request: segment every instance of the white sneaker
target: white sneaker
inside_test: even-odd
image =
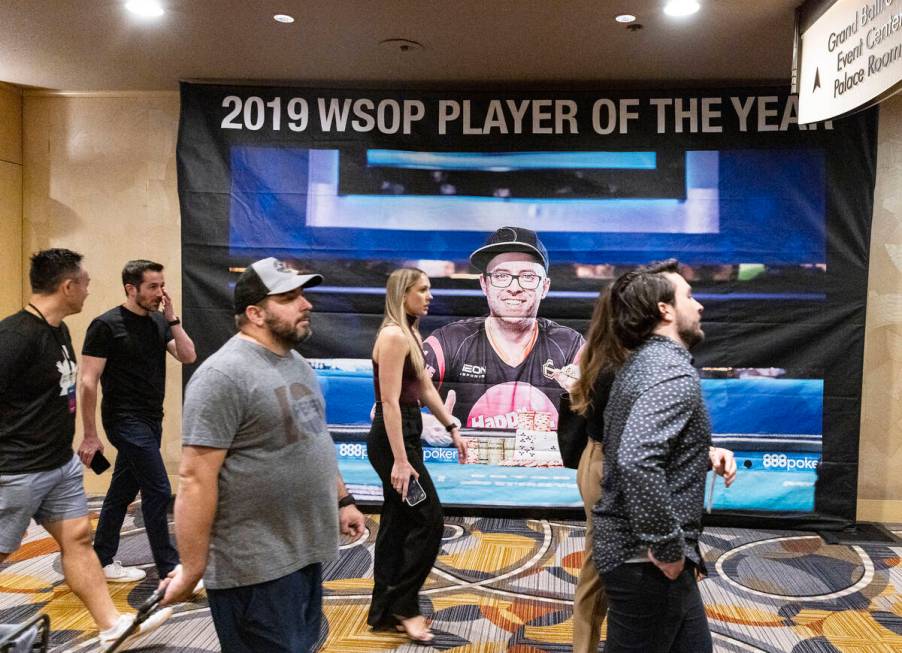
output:
[[[173,612],[172,607],[166,607],[156,611],[152,614],[131,633],[125,641],[144,635],[156,629],[172,616]],[[122,614],[119,618],[114,626],[109,629],[99,633],[99,639],[100,643],[106,645],[110,644],[116,640],[132,626],[135,614]]]
[[[146,576],[146,572],[136,567],[124,567],[120,561],[116,560],[110,564],[102,568],[107,582],[122,583],[128,583],[142,581]]]

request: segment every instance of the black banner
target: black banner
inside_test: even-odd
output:
[[[537,92],[420,92],[183,84],[178,153],[179,192],[182,214],[184,320],[203,360],[233,334],[230,290],[241,269],[258,258],[276,256],[326,276],[325,284],[309,295],[315,306],[314,336],[300,348],[321,379],[342,473],[359,498],[378,498],[380,492],[362,446],[373,398],[369,357],[381,317],[386,274],[399,265],[417,265],[431,276],[435,298],[422,328],[436,385],[471,439],[474,465],[456,465],[456,453],[425,433],[426,453],[444,503],[468,506],[528,508],[581,506],[571,472],[558,466],[553,439],[561,377],[576,365],[573,355],[549,356],[511,371],[496,362],[490,346],[475,359],[452,360],[463,326],[439,330],[459,320],[493,314],[497,292],[468,265],[468,257],[499,226],[534,229],[548,250],[547,291],[526,291],[552,344],[562,350],[585,331],[594,298],[616,275],[638,264],[670,257],[680,259],[704,311],[705,342],[694,351],[717,442],[736,451],[740,478],[729,490],[715,484],[709,501],[716,510],[788,517],[796,522],[855,517],[863,339],[876,152],[877,109],[830,123],[797,124],[797,100],[783,89]],[[494,364],[505,381],[490,381]]]

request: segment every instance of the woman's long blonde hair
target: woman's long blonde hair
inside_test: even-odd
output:
[[[389,276],[386,285],[386,297],[384,315],[380,328],[390,325],[397,325],[402,331],[410,344],[410,357],[414,368],[418,376],[422,376],[425,370],[425,362],[422,342],[419,332],[419,317],[409,322],[408,315],[404,307],[404,297],[422,278],[427,276],[422,270],[410,267],[395,269]]]

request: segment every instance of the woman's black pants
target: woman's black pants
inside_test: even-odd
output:
[[[369,460],[382,481],[384,500],[374,551],[374,584],[368,622],[373,627],[389,626],[402,619],[419,615],[418,593],[428,576],[438,554],[444,527],[440,501],[424,464],[421,442],[422,419],[419,406],[401,405],[402,428],[404,444],[409,462],[419,474],[419,481],[427,496],[425,500],[413,507],[404,502],[391,485],[391,472],[394,460],[383,420],[381,404],[377,404],[375,417],[369,434],[367,448]]]

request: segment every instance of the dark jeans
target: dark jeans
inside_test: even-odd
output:
[[[121,530],[129,504],[133,502],[140,489],[142,500],[141,506],[144,522],[152,553],[160,578],[165,577],[179,562],[178,552],[170,540],[167,518],[167,510],[171,496],[171,488],[160,452],[162,428],[161,423],[134,418],[125,418],[103,425],[108,438],[118,452],[110,486],[103,503],[94,539],[94,548],[103,567],[111,563],[118,549]]]
[[[672,582],[653,563],[629,563],[603,574],[608,603],[606,653],[634,652],[651,653],[708,653],[712,651],[712,641],[704,608],[692,565],[688,564],[681,575]]]
[[[404,443],[409,462],[419,474],[419,481],[427,496],[425,500],[413,507],[404,502],[391,485],[391,471],[394,461],[382,415],[381,404],[377,404],[376,414],[368,438],[367,452],[370,462],[382,481],[384,498],[379,527],[374,548],[374,585],[368,619],[368,624],[376,628],[395,624],[398,618],[407,618],[419,615],[418,593],[431,570],[438,553],[444,528],[441,506],[436,490],[424,465],[420,436],[422,428],[422,417],[418,406],[401,406]]]
[[[319,638],[322,619],[322,592],[321,565],[317,562],[278,579],[258,584],[219,590],[208,589],[207,594],[213,620],[223,653],[308,653],[314,651]]]

